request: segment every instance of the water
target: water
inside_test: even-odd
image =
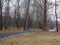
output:
[[[12,35],[21,34],[25,32],[9,32],[11,33],[0,34],[0,38],[8,37],[8,36]]]
[[[21,34],[28,32],[34,32],[36,31],[32,29],[28,29],[30,30],[26,30],[25,32],[12,32],[8,33],[0,34],[0,38],[9,37],[10,35],[14,35]]]

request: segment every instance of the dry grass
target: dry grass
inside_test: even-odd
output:
[[[12,28],[10,29],[1,30],[0,33],[0,34],[3,33],[15,32],[23,32],[24,31],[23,28],[18,29],[16,28]]]
[[[10,36],[11,37],[1,39],[0,45],[60,45],[60,33],[56,33],[55,31],[55,33],[49,32],[31,32],[33,33],[29,33],[21,34],[22,35],[18,34],[20,35]]]

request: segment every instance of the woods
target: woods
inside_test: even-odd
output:
[[[54,1],[56,2],[54,2],[50,0],[22,0],[24,1],[18,0],[13,1],[15,0],[11,1],[12,0],[0,0],[0,30],[11,28],[11,27],[19,29],[22,28],[25,30],[37,28],[36,29],[38,28],[43,30],[41,31],[47,31],[52,28],[52,29],[56,28],[57,33],[58,32],[60,27],[59,28],[60,21],[59,23],[60,20],[58,20],[59,14],[58,12],[60,11],[56,11],[59,9],[57,9],[59,5],[60,2],[56,0]],[[52,10],[53,8],[53,12]],[[59,2],[59,3],[58,4],[58,2]],[[50,27],[51,27],[51,28],[50,29]]]

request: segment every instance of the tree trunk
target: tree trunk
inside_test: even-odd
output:
[[[29,27],[28,23],[29,19],[29,6],[30,0],[28,0],[28,2],[26,14],[25,22],[24,26],[24,30],[27,30]]]
[[[46,17],[46,13],[47,11],[46,10],[47,0],[45,0],[44,5],[44,14],[43,19],[44,17],[43,22],[43,31],[46,31],[47,30],[46,27],[47,26],[46,21],[47,23]]]
[[[20,16],[19,5],[20,0],[17,0],[17,11],[16,9],[17,12],[16,17],[17,15],[16,20],[16,26],[18,30],[20,27]]]
[[[56,29],[58,33],[58,19],[56,11],[56,0],[55,1],[55,10],[56,22]]]
[[[5,22],[4,20],[5,23],[4,26],[6,30],[9,26],[9,15],[10,17],[9,12],[9,8],[10,10],[9,6],[10,0],[4,0],[8,3],[6,3],[7,5],[5,9],[5,20],[4,18]],[[10,23],[10,25],[11,25],[11,24]]]
[[[3,29],[2,25],[3,27],[2,22],[2,9],[1,0],[0,1],[0,29],[1,31]]]

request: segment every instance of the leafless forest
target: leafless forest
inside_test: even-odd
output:
[[[35,29],[42,29],[42,31],[48,31],[50,29],[56,29],[57,32],[59,32],[60,28],[60,18],[59,20],[60,16],[60,0],[0,0],[0,30],[1,30],[5,29],[3,30],[13,28],[19,29],[22,28],[25,30],[37,28]]]

